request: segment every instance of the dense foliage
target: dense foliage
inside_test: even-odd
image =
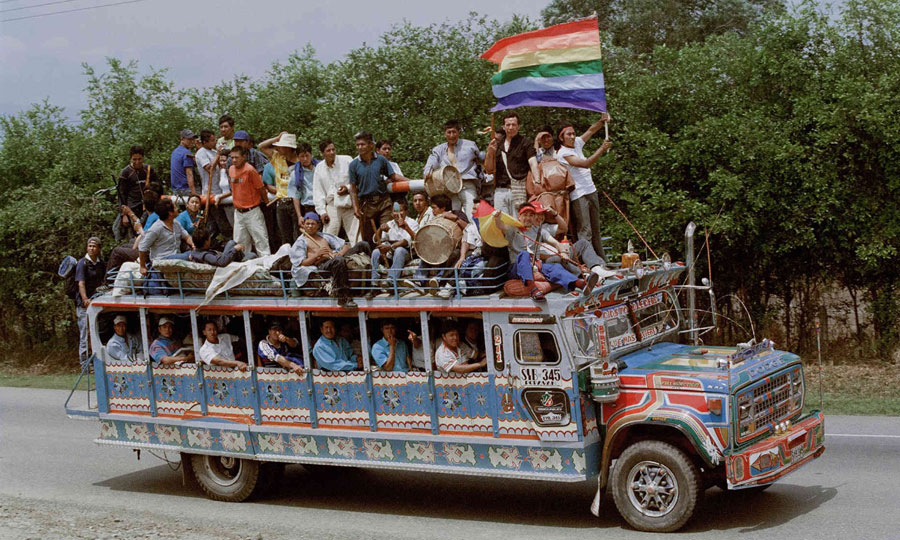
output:
[[[784,329],[782,346],[807,351],[824,290],[842,287],[871,310],[859,325],[859,343],[886,357],[898,341],[898,269],[895,263],[900,245],[900,131],[900,6],[887,0],[849,0],[838,19],[830,19],[807,5],[789,12],[769,0],[650,2],[621,0],[552,2],[542,14],[547,24],[598,11],[605,40],[605,64],[614,151],[595,166],[594,177],[656,249],[681,257],[683,228],[691,219],[710,232],[713,276],[720,297],[731,294],[743,301],[756,319]],[[417,177],[431,147],[442,139],[440,127],[447,118],[459,118],[466,137],[487,143],[475,130],[490,123],[492,65],[477,58],[498,38],[537,27],[534,21],[516,17],[503,24],[473,15],[461,25],[396,26],[375,46],[363,46],[335,63],[323,64],[309,46],[276,64],[259,81],[241,77],[209,88],[178,90],[163,70],[144,73],[136,63],[110,59],[102,70],[85,64],[88,104],[74,125],[67,123],[63,111],[44,101],[17,115],[0,117],[0,186],[7,195],[0,204],[0,338],[13,346],[73,341],[71,309],[53,275],[62,254],[82,255],[87,236],[101,233],[111,248],[112,204],[91,198],[96,189],[109,186],[127,161],[130,144],[144,144],[150,163],[165,175],[179,129],[214,129],[217,115],[228,112],[258,140],[287,129],[313,144],[332,137],[341,152],[351,153],[353,132],[363,129],[394,140],[394,155],[408,176]],[[530,108],[522,111],[525,132],[566,119],[586,128],[594,116],[580,111]],[[618,249],[634,234],[608,203],[603,217]]]

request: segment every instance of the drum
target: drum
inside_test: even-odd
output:
[[[427,263],[435,265],[440,265],[449,259],[454,249],[458,247],[462,237],[462,231],[454,220],[438,217],[418,229],[415,238],[415,249],[421,259]]]
[[[425,180],[425,190],[429,197],[439,194],[444,194],[451,195],[459,193],[462,188],[462,180],[459,171],[451,165],[439,168],[433,171],[431,177]]]

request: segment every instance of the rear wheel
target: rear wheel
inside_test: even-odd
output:
[[[242,502],[252,495],[260,480],[260,465],[258,461],[225,456],[191,455],[191,462],[194,475],[204,493],[211,499],[229,502]]]
[[[689,520],[698,502],[701,491],[700,477],[696,466],[684,452],[671,444],[659,441],[641,441],[627,448],[616,461],[612,477],[612,489],[615,502],[620,513],[629,524],[639,530],[653,532],[669,532],[677,530]]]

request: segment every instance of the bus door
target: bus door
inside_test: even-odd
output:
[[[501,434],[519,434],[530,433],[545,441],[573,441],[579,438],[578,426],[579,412],[578,396],[574,390],[572,365],[569,359],[555,316],[547,314],[503,314],[496,316],[492,325],[492,336],[495,352],[502,352],[503,358],[496,380],[500,413],[499,425]]]
[[[368,359],[372,382],[376,422],[377,428],[387,428],[419,431],[432,429],[432,403],[429,388],[430,364],[427,371],[415,370],[410,357],[409,372],[395,371],[385,371],[378,369],[376,361],[370,354]],[[414,344],[408,340],[410,330],[421,337],[422,333],[422,320],[428,320],[415,311],[404,317],[395,312],[384,313],[369,311],[366,326],[370,344],[374,344],[383,338],[382,322],[388,320],[395,325],[397,339],[404,342],[411,356],[419,353],[421,349],[413,351]]]

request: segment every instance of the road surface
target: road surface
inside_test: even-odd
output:
[[[299,466],[288,466],[282,483],[263,500],[236,504],[212,502],[182,483],[181,471],[144,451],[139,461],[130,449],[94,445],[100,427],[96,421],[67,420],[62,407],[66,391],[0,388],[0,538],[186,538],[441,539],[538,539],[649,538],[627,527],[607,495],[598,520],[589,513],[593,483],[575,485],[340,468],[312,473]],[[827,417],[825,455],[759,495],[749,496],[709,489],[695,516],[677,537],[686,538],[896,539],[900,533],[900,517],[897,487],[900,483],[900,418],[866,417]]]

